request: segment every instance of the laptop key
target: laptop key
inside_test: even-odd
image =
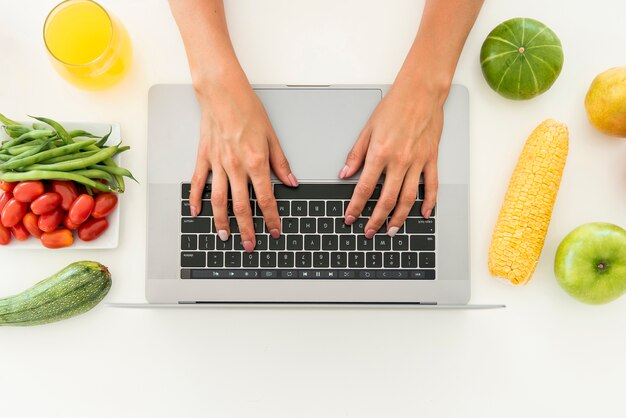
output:
[[[185,251],[189,251],[196,250],[197,248],[197,235],[182,235],[181,238],[181,250]]]
[[[433,252],[423,252],[419,254],[419,267],[422,268],[434,268],[435,266],[435,253]]]
[[[326,204],[326,212],[327,216],[332,217],[338,217],[343,216],[343,205],[341,201],[327,201]]]
[[[349,267],[354,268],[361,268],[365,267],[365,253],[361,252],[351,252],[349,253],[348,254],[348,263]]]
[[[314,252],[312,256],[313,262],[313,267],[329,267],[329,253],[327,252]]]
[[[407,251],[409,248],[409,237],[406,235],[397,235],[391,238],[392,246],[393,250],[396,251]]]
[[[294,253],[290,252],[281,252],[277,253],[278,267],[289,268],[295,267],[294,266]]]
[[[386,235],[377,235],[374,237],[375,245],[375,249],[378,251],[387,251],[391,250],[391,237],[390,237]]]
[[[225,267],[241,267],[241,261],[242,257],[240,252],[226,252],[224,256],[224,261]]]
[[[274,239],[274,238],[270,236],[268,237],[269,247],[270,250],[285,250],[285,235],[280,235],[278,239]]]
[[[435,248],[435,236],[431,235],[414,235],[410,237],[410,251],[433,251]]]
[[[334,221],[330,218],[319,218],[317,221],[317,232],[320,233],[333,233],[334,231]]]
[[[303,236],[299,235],[288,235],[286,239],[287,245],[287,250],[302,250],[303,248]]]
[[[210,267],[223,267],[223,252],[208,252],[207,255],[207,266]]]
[[[410,274],[411,278],[415,279],[419,279],[432,280],[436,278],[435,275],[435,270],[414,270],[410,272]]]
[[[181,267],[205,267],[206,265],[205,252],[181,252]]]
[[[348,251],[357,249],[356,242],[356,237],[352,235],[343,235],[339,237],[340,249],[343,251]]]
[[[295,254],[295,263],[296,267],[303,268],[307,268],[311,267],[311,253],[309,252],[299,252]]]
[[[215,235],[201,234],[203,235],[199,235],[199,249],[202,250],[211,250],[215,249]]]
[[[329,251],[334,250],[338,250],[339,248],[338,241],[338,237],[335,235],[323,235],[321,238],[322,250]]]
[[[278,200],[277,203],[277,207],[279,216],[282,217],[290,216],[290,202],[288,201],[282,200]]]
[[[423,200],[425,195],[425,189],[424,184],[419,184],[418,189],[418,198],[419,200]]]
[[[369,268],[379,268],[383,266],[382,253],[380,252],[370,252],[366,253],[366,266]]]
[[[373,212],[376,205],[377,201],[373,200],[369,200],[364,207],[362,212],[362,216],[366,216],[367,217],[371,216]]]
[[[404,268],[409,268],[413,269],[418,267],[418,253],[412,252],[403,252],[401,255],[401,267]]]
[[[325,215],[325,205],[323,201],[310,201],[309,204],[309,216],[311,216],[320,217]]]
[[[408,215],[408,216],[415,217],[422,217],[421,212],[422,201],[416,201],[412,207]]]
[[[356,234],[363,234],[364,232],[365,227],[368,221],[368,218],[359,218],[354,222],[353,227],[353,233]]]
[[[266,235],[257,235],[256,237],[256,241],[255,250],[267,250],[268,248],[268,236]]]
[[[211,218],[201,218],[197,217],[195,218],[181,218],[181,232],[185,234],[186,233],[211,233]]]
[[[294,216],[307,216],[307,203],[304,201],[292,201],[291,204],[291,215]]]
[[[384,259],[384,267],[387,268],[398,268],[401,266],[400,263],[400,253],[398,252],[385,252],[383,257]]]
[[[307,250],[320,250],[321,247],[320,242],[320,236],[316,235],[305,235],[304,238],[304,249]]]
[[[316,231],[316,220],[313,218],[301,218],[300,221],[300,233],[315,233]]]
[[[276,261],[276,253],[274,252],[261,252],[259,257],[260,261],[260,267],[276,267],[277,262]]]
[[[191,216],[190,204],[188,200],[183,200],[181,203],[181,216],[185,217],[186,215],[187,217]]]
[[[336,268],[343,267],[347,267],[347,253],[343,252],[332,252],[330,255],[330,259],[331,267]]]
[[[216,250],[223,250],[221,251],[228,250],[232,250],[233,248],[233,235],[230,235],[228,239],[225,241],[220,240],[222,239],[217,239],[216,242]]]
[[[285,233],[298,233],[299,223],[298,219],[294,218],[283,218],[282,221],[282,232]]]
[[[370,251],[374,249],[374,240],[368,239],[363,235],[359,235],[356,239],[357,245],[357,249],[360,251]],[[342,250],[344,249],[343,247]]]
[[[237,220],[235,217],[229,217],[229,224],[231,233],[238,233],[239,231]]]
[[[431,234],[435,233],[435,224],[434,219],[414,218],[407,218],[405,225],[405,229],[407,233],[412,233]]]
[[[264,221],[262,217],[253,217],[253,224],[255,232],[255,233],[260,234],[258,233],[263,233],[264,223]]]
[[[243,267],[252,267],[254,268],[259,267],[259,261],[258,257],[259,253],[255,251],[256,252],[248,253],[243,253],[242,258],[242,263]]]
[[[335,233],[340,234],[350,234],[352,231],[352,226],[350,225],[346,225],[343,217],[339,218],[335,218]]]

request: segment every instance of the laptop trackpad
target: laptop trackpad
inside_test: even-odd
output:
[[[380,89],[343,89],[339,88],[311,89],[294,87],[289,89],[257,89],[256,92],[263,103],[290,164],[291,169],[299,180],[328,180],[337,179],[338,173],[344,165],[346,157],[372,112],[383,97]]]

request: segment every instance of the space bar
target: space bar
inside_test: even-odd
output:
[[[346,200],[351,198],[354,190],[354,184],[300,184],[297,188],[293,188],[279,184],[274,185],[274,194],[277,199],[342,199]],[[371,198],[376,199],[380,196],[381,185],[377,185]]]

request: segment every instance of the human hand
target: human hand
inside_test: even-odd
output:
[[[438,185],[437,174],[438,145],[443,125],[443,104],[447,95],[447,89],[440,90],[426,86],[414,87],[397,80],[388,93],[379,104],[366,124],[349,154],[345,165],[339,173],[341,179],[353,176],[364,165],[363,169],[345,214],[345,223],[350,225],[358,218],[373,192],[382,173],[386,173],[380,196],[373,212],[365,227],[365,237],[371,239],[383,225],[393,209],[393,214],[387,225],[388,236],[394,236],[405,221],[410,210],[416,201],[420,176],[423,172],[425,188],[425,197],[420,211],[425,218],[429,217],[435,205]]]
[[[196,89],[201,111],[201,130],[196,164],[191,183],[190,202],[192,216],[196,216],[200,211],[202,203],[202,194],[209,172],[212,172],[211,204],[213,209],[215,225],[220,239],[224,241],[230,237],[230,230],[227,209],[229,184],[232,196],[232,209],[236,218],[241,237],[242,244],[246,252],[253,252],[256,243],[248,187],[248,179],[252,183],[258,203],[271,236],[276,239],[280,236],[281,225],[270,179],[270,167],[284,184],[295,187],[299,184],[293,174],[261,102],[246,81],[200,91]]]

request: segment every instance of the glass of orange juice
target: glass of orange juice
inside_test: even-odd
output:
[[[91,89],[101,89],[111,86],[122,78],[130,66],[132,51],[131,44],[126,30],[119,20],[106,11],[101,5],[91,0],[65,0],[56,6],[48,15],[45,22],[43,31],[44,41],[54,66],[57,71],[66,79],[79,87]]]

